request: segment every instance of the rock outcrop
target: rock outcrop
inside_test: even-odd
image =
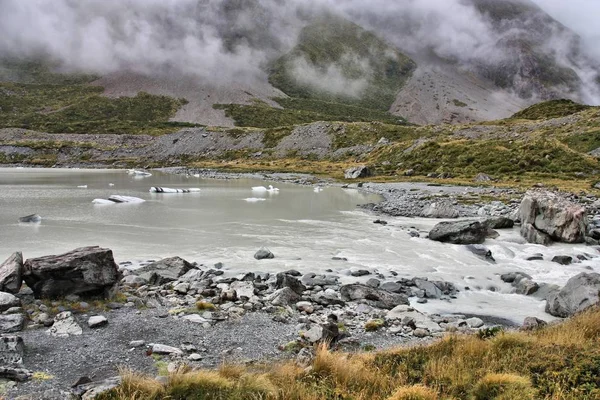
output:
[[[434,227],[429,234],[429,239],[436,241],[457,244],[480,244],[484,242],[488,233],[488,227],[484,224],[478,221],[467,220],[465,221],[441,222],[434,226]]]
[[[530,243],[547,244],[551,241],[571,243],[581,243],[585,241],[586,225],[586,211],[584,206],[573,203],[557,193],[542,191],[528,191],[522,200],[520,208],[520,216],[522,224],[521,231],[522,236]]]
[[[30,259],[24,262],[23,277],[28,286],[32,289],[36,298],[58,298],[73,294],[81,296],[96,296],[101,295],[108,298],[111,289],[118,281],[120,276],[111,250],[94,246],[81,248],[59,255],[53,255]]]
[[[356,167],[350,168],[346,170],[344,175],[345,179],[355,179],[367,177],[371,176],[372,173],[370,169],[366,166],[358,166]]]
[[[591,306],[597,304],[600,300],[599,296],[600,288],[600,274],[596,273],[580,273],[569,280],[565,286],[557,293],[550,294],[547,299],[546,312],[554,316],[566,318]]]
[[[23,260],[21,252],[15,252],[5,261],[0,266],[0,291],[15,294],[20,290],[22,283]]]

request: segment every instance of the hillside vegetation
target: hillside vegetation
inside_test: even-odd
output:
[[[184,367],[168,376],[168,383],[164,385],[150,377],[124,371],[122,385],[99,399],[106,400],[160,399],[181,400],[187,399],[276,400],[455,400],[461,399],[484,400],[590,400],[600,398],[600,310],[592,309],[561,324],[548,327],[531,333],[482,331],[477,335],[450,335],[430,345],[409,347],[371,353],[349,354],[328,350],[324,345],[318,348],[314,359],[307,367],[293,362],[252,366],[224,365],[217,371],[194,370]]]

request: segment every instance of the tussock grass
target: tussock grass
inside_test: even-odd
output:
[[[105,400],[124,399],[172,400],[176,399],[291,400],[448,400],[452,399],[489,400],[590,400],[600,398],[600,308],[594,308],[558,325],[553,325],[534,332],[504,332],[483,340],[477,335],[450,335],[430,345],[395,349],[372,353],[349,354],[331,351],[324,345],[318,346],[314,360],[307,369],[292,362],[249,366],[225,364],[216,370],[198,370],[182,369],[170,374],[166,385],[159,384],[154,379],[127,371],[122,371],[123,385],[101,398]]]

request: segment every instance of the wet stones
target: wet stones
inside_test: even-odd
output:
[[[429,232],[429,239],[431,240],[456,244],[480,244],[485,241],[487,234],[487,227],[479,221],[456,221],[454,222],[440,222]]]

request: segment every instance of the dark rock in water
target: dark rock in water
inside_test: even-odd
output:
[[[529,261],[543,260],[544,258],[542,254],[541,253],[537,253],[533,255],[527,257],[526,260]]]
[[[42,219],[40,215],[36,214],[32,214],[30,215],[29,215],[22,217],[19,218],[19,222],[24,223],[37,223],[41,222]]]
[[[117,265],[114,260],[112,250],[96,246],[79,248],[63,254],[29,259],[24,263],[23,277],[28,286],[32,289],[37,298],[58,298],[73,294],[81,296],[101,296],[110,297],[110,291],[120,278]]]
[[[160,260],[144,266],[134,271],[138,276],[146,280],[150,285],[161,285],[165,283],[171,282],[176,280],[194,268],[193,264],[179,257],[172,257]]]
[[[362,165],[364,166],[359,166],[347,169],[344,175],[345,179],[354,179],[368,177],[372,175],[372,173],[369,167]]]
[[[415,278],[414,281],[415,284],[418,289],[422,290],[425,298],[438,299],[443,295],[443,293],[440,288],[437,287],[434,283],[424,279]],[[419,296],[422,297],[424,296]]]
[[[506,273],[501,275],[501,279],[503,282],[510,283],[517,282],[523,279],[531,279],[533,278],[529,275],[525,273],[519,272],[509,272],[511,273]]]
[[[535,317],[526,317],[524,320],[521,330],[526,331],[531,331],[539,329],[547,325],[548,324],[544,321]]]
[[[588,236],[597,241],[600,240],[600,229],[592,229],[591,231],[590,229]]]
[[[516,293],[528,296],[533,294],[539,289],[539,285],[535,282],[529,279],[522,279],[515,284],[513,285],[516,289]]]
[[[492,254],[491,250],[484,246],[479,244],[474,244],[470,245],[467,245],[466,248],[472,253],[479,257],[491,262],[495,262],[495,260]]]
[[[580,273],[569,280],[565,286],[557,293],[550,294],[547,299],[546,312],[554,316],[565,318],[573,315],[578,312],[582,311],[591,306],[598,304],[599,300],[600,284],[600,274],[596,273]]]
[[[539,288],[531,296],[540,300],[547,300],[550,296],[558,293],[561,289],[558,285],[545,283],[542,283],[544,282],[538,284]]]
[[[429,239],[436,241],[457,244],[480,244],[484,242],[487,234],[487,227],[478,221],[458,221],[454,222],[440,222],[429,232]]]
[[[378,219],[374,221],[373,222],[373,223],[382,225],[386,225],[388,224],[387,221],[382,220]]]
[[[585,207],[570,201],[563,196],[553,192],[543,191],[529,191],[524,197],[520,206],[520,214],[522,223],[521,232],[524,237],[530,242],[540,244],[548,244],[548,239],[559,242],[574,243],[580,243],[584,242],[586,230],[586,212]],[[536,231],[543,235],[535,235]]]
[[[498,217],[494,217],[486,219],[483,223],[492,229],[506,229],[513,228],[514,226],[514,221],[511,219],[506,217],[500,216]]]
[[[23,262],[22,253],[20,252],[15,252],[5,261],[0,266],[0,291],[16,294],[20,290],[22,283]]]
[[[254,254],[254,258],[258,260],[267,259],[272,259],[276,257],[274,255],[269,249],[265,248],[261,248]]]
[[[283,272],[276,275],[276,281],[275,288],[280,289],[287,287],[291,289],[300,296],[306,289],[306,288],[299,279],[294,276]]]
[[[563,255],[557,255],[559,256],[554,256],[552,259],[552,261],[558,263],[562,265],[569,265],[572,263],[573,259],[572,257]]]
[[[341,257],[336,256],[332,257],[332,260],[337,261],[348,261],[348,259],[344,257]]]
[[[386,309],[391,309],[402,304],[409,305],[409,301],[405,295],[388,292],[384,290],[373,288],[365,285],[357,284],[349,284],[347,285],[343,285],[340,289],[340,293],[343,301],[366,300],[368,304],[374,307]]]

